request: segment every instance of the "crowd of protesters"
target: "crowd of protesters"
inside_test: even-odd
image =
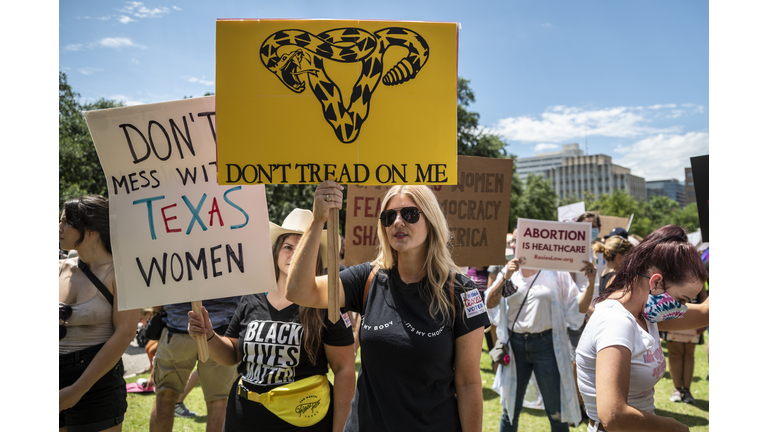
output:
[[[323,229],[331,211],[343,208],[343,186],[329,180],[316,187],[312,210],[295,209],[280,225],[269,224],[277,291],[204,301],[201,313],[193,312],[190,303],[158,306],[146,317],[137,310],[119,311],[110,237],[108,199],[96,195],[66,201],[59,226],[60,260],[59,431],[120,431],[128,407],[122,355],[135,336],[140,319],[158,332],[146,346],[152,368],[147,386],[156,393],[148,427],[152,431],[172,431],[174,417],[194,417],[182,401],[199,380],[207,406],[206,431],[291,430],[336,431],[481,431],[483,415],[483,392],[479,366],[483,346],[508,353],[502,362],[494,362],[493,390],[500,394],[499,431],[517,431],[529,380],[540,394],[552,431],[564,431],[585,421],[589,431],[653,430],[688,431],[677,419],[655,415],[654,387],[667,369],[660,341],[666,338],[675,402],[695,403],[690,391],[694,348],[702,339],[680,341],[676,332],[704,332],[709,322],[708,269],[680,226],[667,225],[638,240],[619,227],[600,239],[600,215],[585,212],[577,221],[591,223],[593,258],[584,262],[580,272],[531,270],[516,256],[516,231],[507,238],[506,263],[462,270],[451,260],[449,227],[434,193],[426,186],[392,186],[383,198],[377,227],[380,244],[375,260],[342,269],[338,286],[340,320],[328,320],[327,232]],[[198,359],[196,338],[206,338],[211,359],[203,363]],[[360,371],[355,377],[355,357],[360,348]],[[331,369],[335,376],[332,384],[325,378]]]

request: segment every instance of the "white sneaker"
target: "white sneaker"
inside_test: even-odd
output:
[[[189,411],[182,401],[181,403],[177,403],[175,406],[175,417],[189,418],[193,418],[197,416],[198,415],[194,412]]]
[[[680,390],[679,389],[675,389],[670,398],[670,401],[675,402],[681,402],[682,400],[682,394]],[[178,409],[178,404],[177,407]]]

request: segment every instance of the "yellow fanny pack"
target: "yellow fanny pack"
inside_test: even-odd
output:
[[[260,403],[271,412],[290,424],[300,427],[306,427],[314,425],[324,418],[330,406],[330,386],[326,375],[315,375],[290,384],[284,385],[263,393],[257,393],[249,390],[242,384],[242,376],[238,383],[238,393],[240,397],[255,402]]]

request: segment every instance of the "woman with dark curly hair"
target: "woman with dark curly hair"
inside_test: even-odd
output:
[[[60,260],[59,283],[60,338],[59,351],[59,423],[60,431],[120,431],[127,405],[122,355],[134,338],[140,315],[140,309],[118,311],[116,284],[110,238],[108,199],[102,196],[86,196],[66,201],[59,226],[60,249],[77,251],[80,258]]]
[[[688,427],[674,419],[654,415],[654,387],[664,374],[666,365],[660,342],[659,330],[677,330],[697,328],[708,325],[709,315],[709,300],[697,305],[687,305],[702,291],[707,272],[696,250],[688,241],[685,230],[678,226],[668,225],[655,231],[627,253],[612,282],[595,301],[595,309],[585,329],[576,352],[579,389],[583,397],[589,418],[589,431],[687,431]]]

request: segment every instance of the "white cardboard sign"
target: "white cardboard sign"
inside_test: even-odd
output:
[[[518,224],[516,258],[524,258],[525,264],[521,264],[521,268],[564,271],[580,271],[585,265],[582,261],[590,261],[591,224],[583,222],[555,222],[518,218]]]
[[[585,202],[582,201],[568,205],[558,207],[558,221],[563,222],[576,222],[576,219],[582,214],[586,212],[585,207]]]
[[[203,300],[276,290],[264,186],[218,186],[216,179],[216,147],[215,96],[160,103],[84,112],[106,178],[109,190],[111,240],[117,284],[118,309],[123,310],[182,302]]]

